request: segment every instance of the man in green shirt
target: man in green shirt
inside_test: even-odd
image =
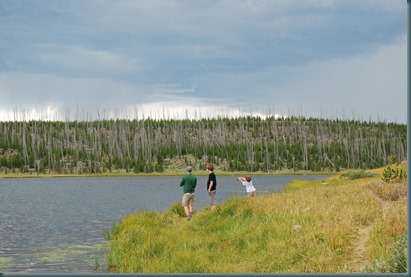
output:
[[[195,177],[192,173],[192,167],[188,165],[187,169],[187,173],[182,179],[179,186],[183,187],[183,191],[182,204],[188,220],[191,220],[193,210],[194,198],[194,193],[197,182],[197,177]]]

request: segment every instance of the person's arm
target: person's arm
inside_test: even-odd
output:
[[[211,180],[208,188],[208,192],[210,192],[214,182],[212,181],[214,180]]]

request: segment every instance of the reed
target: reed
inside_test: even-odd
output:
[[[354,179],[342,178],[340,174],[317,181],[295,181],[283,192],[259,196],[255,198],[233,198],[228,200],[213,213],[208,207],[195,212],[192,221],[186,221],[181,205],[177,203],[164,213],[144,212],[131,214],[110,229],[108,237],[109,245],[107,257],[110,272],[129,273],[330,273],[368,272],[372,270],[367,265],[379,260],[389,261],[397,239],[406,232],[406,193],[401,193],[397,199],[381,197],[376,191],[381,176]],[[358,232],[364,229],[370,229],[362,257],[357,257],[352,253],[358,245]],[[384,183],[388,192],[394,189],[398,184]],[[356,259],[360,259],[362,266],[359,270],[354,266]]]

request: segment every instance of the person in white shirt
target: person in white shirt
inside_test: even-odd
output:
[[[255,197],[256,195],[256,191],[255,187],[254,187],[250,176],[246,176],[245,178],[243,177],[238,177],[235,179],[241,183],[246,187],[247,196],[250,197]]]

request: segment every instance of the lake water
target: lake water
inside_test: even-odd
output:
[[[0,272],[39,273],[86,273],[105,272],[107,265],[104,254],[105,241],[104,232],[128,214],[144,210],[165,211],[173,204],[181,201],[182,190],[179,184],[181,177],[155,177],[70,178],[0,179]],[[321,175],[292,175],[290,176],[254,176],[253,181],[258,194],[280,191],[294,179],[312,180],[329,177]],[[245,196],[245,188],[231,176],[217,176],[217,204],[222,203],[230,197]],[[198,210],[209,205],[206,185],[207,177],[199,176],[195,196],[194,208]]]

